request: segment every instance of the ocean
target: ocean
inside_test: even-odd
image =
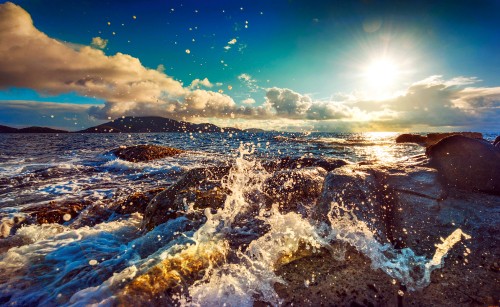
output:
[[[261,192],[263,183],[270,175],[260,167],[261,163],[287,157],[335,158],[357,163],[366,161],[379,163],[403,161],[425,152],[425,148],[416,144],[395,144],[396,133],[270,133],[182,133],[108,134],[0,134],[0,220],[4,222],[20,216],[32,207],[71,202],[85,203],[87,207],[75,216],[71,215],[62,223],[28,224],[20,228],[11,238],[0,239],[0,304],[16,306],[41,305],[144,305],[153,304],[207,306],[226,304],[230,306],[252,306],[258,302],[279,306],[282,301],[273,286],[282,279],[276,273],[276,264],[283,254],[295,252],[304,245],[314,251],[328,245],[327,241],[347,231],[351,235],[339,236],[367,256],[392,278],[415,289],[429,282],[430,272],[438,267],[430,265],[431,260],[419,257],[409,250],[401,257],[391,257],[391,248],[378,241],[359,225],[337,225],[337,229],[321,230],[298,212],[280,213],[275,208],[251,211],[248,200]],[[109,204],[132,194],[170,186],[191,169],[222,165],[233,165],[223,188],[229,191],[224,208],[217,211],[205,211],[203,223],[190,221],[183,215],[147,231],[141,228],[143,215],[131,212],[109,212],[99,217]],[[182,154],[149,162],[128,162],[117,158],[109,151],[119,147],[140,144],[164,145],[185,150]],[[244,249],[234,247],[225,234],[253,232],[253,227],[237,222],[239,214],[251,215],[246,223],[263,223],[268,231],[264,233],[255,233]],[[422,280],[409,281],[407,274],[395,274],[394,266],[400,264],[401,270],[409,270],[407,261],[426,270]],[[203,267],[190,283],[184,275],[171,277],[179,264],[187,267],[193,263]],[[180,289],[164,292],[168,278],[183,281]],[[1,248],[8,245],[7,240],[16,242],[14,247]],[[153,276],[156,282],[139,282]],[[491,140],[496,136],[486,133],[485,138]],[[164,269],[167,261],[171,271]],[[154,270],[164,270],[155,275]],[[310,277],[303,279],[307,285]]]

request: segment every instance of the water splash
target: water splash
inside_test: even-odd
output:
[[[441,244],[436,245],[437,249],[432,259],[428,260],[425,256],[418,256],[411,248],[404,248],[399,250],[395,249],[389,244],[382,244],[375,239],[372,231],[365,222],[358,220],[356,216],[353,212],[354,208],[349,209],[340,203],[332,202],[328,217],[332,228],[328,239],[345,242],[356,248],[360,252],[370,258],[372,262],[371,265],[373,269],[380,269],[388,275],[397,279],[410,290],[421,290],[430,284],[430,278],[432,271],[443,266],[443,259],[451,248],[463,238],[470,239],[469,235],[463,233],[461,229],[457,229],[445,239],[443,239]]]

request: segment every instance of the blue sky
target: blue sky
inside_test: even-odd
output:
[[[217,124],[262,127],[277,124],[281,129],[326,130],[444,130],[470,129],[498,131],[500,58],[500,1],[280,1],[86,1],[30,0],[13,2],[15,6],[2,3],[5,23],[0,34],[8,38],[0,41],[11,61],[0,62],[0,69],[4,78],[0,78],[0,123],[20,126],[33,124],[76,129],[119,116],[134,115],[158,115],[194,121],[209,121]],[[15,21],[25,11],[33,21],[29,34],[38,38],[41,32],[48,37],[28,41],[18,28],[8,27],[7,17]],[[91,110],[75,107],[80,119],[76,124],[63,114],[73,105],[95,105]],[[62,103],[65,111],[52,117],[50,105],[43,103]],[[15,101],[26,110],[29,101],[31,116],[18,116]],[[54,54],[63,54],[55,65],[51,66]],[[24,67],[23,75],[10,67]],[[103,62],[90,70],[89,63]],[[32,72],[30,81],[20,78]],[[127,55],[126,59],[113,57],[117,54]],[[84,49],[94,41],[91,51]],[[16,55],[12,50],[26,50]],[[31,23],[24,17],[22,25]]]

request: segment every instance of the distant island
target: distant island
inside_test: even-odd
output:
[[[54,129],[46,127],[37,127],[35,126],[23,128],[19,129],[7,126],[1,125],[0,126],[0,133],[68,133],[68,131],[56,129]]]
[[[154,116],[149,116],[145,117],[122,117],[97,126],[92,127],[73,133],[150,133],[173,132],[205,132],[209,133],[232,132],[247,132],[254,133],[265,132],[265,130],[252,128],[244,130],[231,127],[226,127],[222,128],[218,126],[209,123],[195,124],[183,121],[177,121],[172,119]],[[55,129],[44,127],[31,127],[18,129],[6,126],[0,125],[0,133],[69,133],[69,131]]]

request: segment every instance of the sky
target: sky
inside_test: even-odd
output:
[[[37,125],[73,130],[78,130],[124,116],[161,116],[194,122],[210,122],[222,126],[249,127],[293,131],[442,131],[471,130],[490,132],[500,132],[500,1],[380,1],[366,0],[350,1],[298,0],[204,1],[200,0],[150,1],[106,1],[20,0],[10,2],[0,1],[0,124],[18,127]]]

